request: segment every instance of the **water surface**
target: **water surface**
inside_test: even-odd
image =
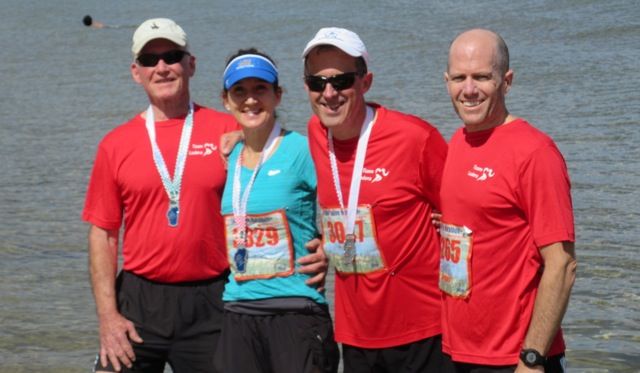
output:
[[[449,41],[460,31],[475,26],[489,27],[501,33],[509,45],[516,82],[507,99],[510,109],[553,136],[564,154],[572,177],[579,264],[578,277],[564,324],[570,372],[636,372],[640,370],[640,297],[638,228],[640,224],[639,109],[640,11],[635,1],[528,1],[520,4],[505,0],[477,2],[449,1],[442,2],[357,0],[349,2],[249,1],[133,2],[67,1],[63,3],[31,1],[3,3],[0,41],[2,89],[0,93],[0,155],[2,218],[0,229],[0,321],[0,372],[87,372],[98,346],[96,317],[87,276],[86,227],[80,220],[86,186],[97,143],[106,132],[145,108],[147,99],[129,75],[131,36],[136,25],[146,18],[165,16],[175,19],[188,32],[198,70],[191,89],[196,102],[221,109],[219,94],[224,60],[240,47],[256,46],[275,57],[286,92],[279,112],[286,126],[304,132],[310,110],[302,86],[301,52],[306,42],[322,26],[342,26],[358,31],[370,50],[374,84],[367,98],[396,109],[421,116],[437,126],[447,139],[459,125],[444,88],[443,78]],[[85,14],[114,27],[100,30],[85,28],[80,21]]]

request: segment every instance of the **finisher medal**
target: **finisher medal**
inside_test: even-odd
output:
[[[244,246],[240,246],[236,252],[234,256],[234,260],[236,265],[237,272],[242,273],[246,272],[246,266],[248,258],[248,252]]]
[[[194,104],[190,102],[187,116],[182,129],[177,157],[175,167],[173,180],[169,175],[165,161],[156,141],[156,135],[154,114],[152,105],[149,106],[146,113],[146,120],[145,124],[152,150],[153,159],[157,170],[161,179],[164,189],[169,199],[169,208],[167,212],[168,226],[173,227],[178,227],[181,182],[185,166],[193,125]]]
[[[347,265],[351,265],[355,260],[355,243],[356,239],[355,234],[347,234],[345,239],[344,250],[343,262]]]
[[[179,209],[178,204],[173,202],[172,202],[167,213],[168,222],[169,226],[174,227],[178,226]]]
[[[329,158],[334,186],[336,194],[340,207],[344,213],[346,211],[346,217],[344,217],[344,225],[346,233],[344,246],[344,254],[342,260],[346,267],[355,264],[356,254],[356,245],[355,226],[358,202],[366,152],[370,135],[376,118],[374,110],[367,105],[365,118],[361,128],[356,151],[356,157],[354,163],[351,180],[348,204],[346,209],[344,204],[341,185],[331,129],[328,130],[328,138]]]
[[[233,181],[232,192],[232,203],[233,215],[237,232],[237,241],[238,249],[234,255],[234,259],[237,273],[245,273],[249,256],[247,248],[247,216],[246,212],[250,193],[258,173],[262,165],[274,150],[281,131],[280,125],[276,122],[274,125],[261,153],[258,163],[254,169],[252,174],[245,187],[244,193],[241,194],[241,179],[240,175],[242,167],[242,150],[241,150],[236,162]]]

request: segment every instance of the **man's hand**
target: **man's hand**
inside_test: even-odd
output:
[[[297,272],[312,275],[312,277],[306,280],[306,284],[311,285],[317,285],[317,291],[323,291],[325,283],[328,266],[328,259],[321,244],[321,239],[315,238],[306,243],[305,247],[311,253],[298,259],[297,261],[301,266]]]
[[[116,289],[117,253],[119,232],[117,228],[111,230],[92,225],[89,230],[89,266],[92,288],[95,300],[100,329],[100,363],[104,368],[109,361],[115,370],[120,372],[122,364],[130,368],[135,357],[130,341],[138,343],[143,343],[132,322],[124,318],[117,310]]]
[[[225,168],[227,164],[227,159],[229,155],[237,143],[244,139],[244,133],[240,130],[224,133],[220,138],[220,145],[219,152],[222,157]]]
[[[540,253],[544,262],[542,276],[539,284],[531,319],[522,348],[534,348],[542,354],[547,354],[558,331],[567,308],[572,288],[575,281],[577,266],[574,243],[566,241],[553,243],[540,248]],[[516,372],[533,372],[537,371],[544,372],[543,367],[528,368],[520,361]]]
[[[121,363],[130,368],[135,360],[135,355],[132,347],[130,341],[137,343],[143,343],[142,339],[138,334],[133,323],[125,318],[120,313],[116,313],[100,316],[100,361],[102,366],[106,367],[108,360],[116,371],[121,371]]]

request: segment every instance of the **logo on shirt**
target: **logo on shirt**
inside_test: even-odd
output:
[[[192,144],[188,154],[191,156],[201,156],[203,157],[208,156],[212,154],[217,150],[217,146],[215,144],[211,143],[206,143],[202,144]]]
[[[391,173],[385,168],[379,168],[373,169],[363,168],[361,179],[363,181],[367,181],[371,183],[375,183],[381,181]]]
[[[488,178],[492,178],[495,174],[495,173],[492,168],[477,166],[479,165],[474,165],[472,169],[467,172],[468,176],[473,178],[477,181],[484,181],[488,179]]]
[[[279,169],[271,169],[273,170],[269,170],[267,173],[268,176],[274,176],[280,174],[281,170]]]

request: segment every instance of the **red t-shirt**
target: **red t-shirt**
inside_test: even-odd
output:
[[[445,293],[443,297],[443,349],[456,361],[492,365],[516,364],[528,328],[541,275],[542,259],[539,248],[553,243],[574,240],[574,231],[569,177],[563,157],[550,138],[523,120],[519,119],[505,125],[481,132],[468,133],[463,129],[458,130],[452,138],[444,171],[441,192],[443,223],[466,227],[472,231],[472,249],[470,257],[470,292],[466,298],[456,298]],[[559,331],[548,354],[553,355],[564,352],[564,341]]]
[[[218,150],[220,135],[238,127],[232,116],[195,105],[194,124],[181,185],[179,222],[177,227],[168,226],[167,214],[169,201],[153,159],[150,141],[145,126],[145,120],[139,115],[108,133],[99,145],[89,184],[84,210],[82,216],[85,221],[105,229],[119,229],[124,219],[124,231],[122,247],[123,268],[145,278],[168,283],[208,279],[219,275],[228,267],[225,248],[220,203],[226,177],[226,173]],[[156,138],[171,178],[174,170],[184,118],[156,122]]]
[[[377,110],[377,117],[371,133],[365,159],[358,204],[371,204],[380,252],[385,264],[384,269],[366,274],[353,274],[337,273],[335,283],[335,336],[337,341],[364,348],[382,348],[396,346],[427,338],[441,333],[440,316],[441,312],[438,273],[439,246],[437,233],[429,220],[433,206],[439,206],[439,192],[442,170],[446,156],[446,143],[438,131],[428,123],[416,117],[389,110],[374,104],[369,104]],[[318,194],[320,206],[324,209],[339,206],[330,166],[326,128],[313,115],[308,128],[310,147],[318,175]],[[335,149],[344,203],[347,204],[358,138],[343,141],[334,140]]]

